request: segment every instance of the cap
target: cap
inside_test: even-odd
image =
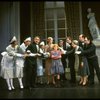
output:
[[[24,42],[29,41],[31,41],[31,37],[29,37],[25,39]]]
[[[11,43],[15,41],[17,41],[17,39],[14,35],[10,42]]]
[[[43,40],[40,44],[41,45],[43,45],[44,47],[45,44]]]

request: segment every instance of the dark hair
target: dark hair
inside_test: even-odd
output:
[[[83,33],[82,36],[82,38],[85,38],[86,37]]]
[[[90,37],[88,36],[84,37],[86,38],[91,41],[92,41]]]
[[[35,36],[34,39],[37,37],[40,38],[40,36],[36,35],[38,36]]]
[[[69,40],[73,41],[71,40],[73,39],[69,36],[67,36],[66,39],[69,38]]]
[[[79,37],[81,35],[83,39],[84,38],[87,37],[83,34],[80,34]]]
[[[88,39],[86,40],[90,40],[90,43],[92,43],[92,39],[88,36],[84,37]]]

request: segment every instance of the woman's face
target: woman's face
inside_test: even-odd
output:
[[[78,46],[76,45],[75,45],[72,41],[72,47],[75,48]]]
[[[11,44],[14,48],[17,44],[18,46],[18,42],[16,41],[15,41]]]

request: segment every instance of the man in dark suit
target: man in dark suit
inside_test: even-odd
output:
[[[90,72],[89,79],[89,84],[92,85],[94,84],[94,74],[95,76],[94,71],[95,69],[96,73],[99,83],[100,83],[100,70],[98,60],[98,58],[96,54],[96,46],[94,45],[89,37],[85,37],[85,44],[84,51],[82,52],[87,58],[88,63]]]
[[[39,55],[37,55],[39,51],[39,47],[40,39],[38,36],[35,36],[33,40],[33,44],[32,42],[27,48],[26,51],[30,51],[31,53],[36,54],[34,56],[30,56],[25,59],[25,62],[24,73],[26,86],[29,88],[33,88],[36,87],[35,80],[36,80],[37,72],[36,74],[37,70],[37,56]]]
[[[75,50],[72,46],[72,39],[69,35],[66,39],[67,43],[68,43],[67,46],[67,50],[66,55],[68,58],[68,66],[70,69],[70,74],[71,78],[70,83],[76,83],[76,78],[75,65],[75,53],[74,55],[75,51]],[[69,45],[68,46],[68,44],[69,44]]]
[[[85,35],[84,34],[80,34],[79,37],[79,46],[83,48],[84,50],[84,43]]]

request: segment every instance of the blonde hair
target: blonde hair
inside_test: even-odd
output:
[[[53,44],[53,49],[55,47],[59,48],[58,44]]]
[[[53,41],[53,38],[52,37],[48,37],[47,40],[48,43],[50,40]]]
[[[73,40],[73,42],[75,45],[79,45],[79,42],[77,40]]]

